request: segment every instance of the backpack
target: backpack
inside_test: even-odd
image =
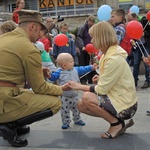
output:
[[[120,45],[128,54],[128,56],[131,52],[132,47],[131,40],[133,39],[130,38],[126,32],[125,31],[125,35],[120,44]],[[124,28],[126,27],[122,24],[119,25],[122,26]]]

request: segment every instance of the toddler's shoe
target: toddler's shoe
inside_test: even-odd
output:
[[[79,121],[74,123],[75,125],[84,126],[85,124],[86,123],[81,120],[79,120]]]
[[[69,125],[68,124],[64,124],[60,127],[62,127],[62,129],[68,129],[69,127]]]
[[[147,115],[150,116],[150,111],[146,111]]]

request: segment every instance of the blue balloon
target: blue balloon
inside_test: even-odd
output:
[[[111,16],[111,14],[112,8],[108,5],[103,5],[100,7],[99,8],[97,12],[97,16],[100,21],[106,21],[110,20]]]
[[[135,5],[134,5],[130,8],[130,12],[136,13],[138,16],[139,12],[139,7]]]

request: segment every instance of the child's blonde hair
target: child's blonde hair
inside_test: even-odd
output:
[[[124,21],[125,19],[125,11],[122,9],[116,9],[112,10],[111,14],[114,13],[118,16],[122,17],[122,20],[120,21]]]
[[[91,21],[91,22],[95,23],[96,17],[92,15],[90,15],[89,17],[88,15],[87,21]]]
[[[63,67],[63,65],[67,63],[69,60],[73,58],[71,54],[67,53],[60,53],[58,56],[56,61],[57,61],[58,66]]]
[[[67,23],[63,21],[63,22],[60,23],[59,28],[61,29],[63,27],[68,27],[68,24]]]
[[[93,39],[93,41],[92,41],[94,46],[98,49],[106,49],[110,47],[111,46],[118,44],[117,36],[116,35],[115,31],[110,23],[106,22],[107,21],[103,21],[101,22],[100,22],[94,25],[89,29],[89,33],[90,35]]]

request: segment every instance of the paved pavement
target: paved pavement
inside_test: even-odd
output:
[[[144,76],[140,74],[139,87],[137,88],[138,104],[138,111],[134,117],[135,125],[127,130],[125,134],[121,135],[117,138],[113,139],[103,139],[99,136],[108,129],[109,125],[107,122],[100,118],[93,117],[85,115],[86,114],[81,114],[82,118],[86,123],[86,126],[82,127],[73,124],[72,122],[69,129],[65,130],[61,130],[61,122],[60,113],[58,113],[54,116],[45,120],[34,123],[30,126],[31,128],[31,132],[23,137],[28,138],[28,146],[18,149],[25,150],[81,150],[150,150],[150,116],[146,116],[146,110],[150,110],[150,88],[146,89],[141,89],[140,87],[144,81]],[[0,138],[0,150],[10,150],[17,149],[11,147],[1,136]]]

